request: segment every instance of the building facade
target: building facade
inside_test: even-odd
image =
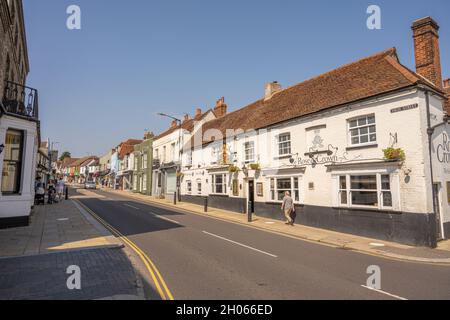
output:
[[[132,183],[132,187],[133,192],[142,194],[147,195],[152,195],[152,174],[153,152],[153,134],[147,132],[144,136],[144,141],[134,146],[134,151],[132,155],[133,166]]]
[[[390,49],[342,67],[284,90],[276,82],[266,85],[263,98],[230,114],[222,114],[216,119],[204,123],[197,133],[193,134],[183,156],[182,200],[199,204],[207,197],[211,207],[279,219],[284,219],[280,208],[285,192],[289,191],[297,207],[298,223],[305,225],[409,244],[434,247],[439,239],[450,238],[450,136],[447,112],[448,96],[448,81],[442,82],[439,57],[438,26],[430,17],[414,21],[413,27],[417,68],[415,73],[402,65],[395,49]]]
[[[22,4],[21,0],[1,0],[0,5],[0,122],[0,169],[1,173],[0,178],[1,191],[0,196],[0,227],[9,227],[27,225],[34,200],[34,188],[38,149],[40,142],[40,131],[38,111],[38,90],[26,86],[26,80],[29,70],[29,66]]]

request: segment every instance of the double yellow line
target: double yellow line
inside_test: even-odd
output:
[[[162,300],[174,300],[173,296],[167,286],[163,278],[158,270],[152,261],[138,246],[112,226],[107,222],[100,217],[89,208],[81,202],[77,200],[72,200],[75,201],[82,207],[87,211],[98,221],[117,237],[122,241],[132,248],[141,259],[144,263],[151,276],[151,277]]]

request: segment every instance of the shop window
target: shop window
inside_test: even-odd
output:
[[[393,201],[391,185],[391,176],[386,174],[368,174],[366,175],[345,175],[339,176],[339,206],[359,207],[388,208],[393,208]]]
[[[282,177],[278,178],[270,178],[270,201],[282,201],[287,191],[291,194],[295,202],[299,202],[300,200],[299,181],[299,177]]]
[[[23,145],[24,140],[23,137],[23,131],[8,129],[6,135],[4,151],[3,169],[2,176],[2,183],[1,190],[3,194],[19,194],[21,189],[21,185]]]
[[[376,143],[377,139],[375,119],[375,115],[371,115],[367,116],[361,117],[354,119],[348,120],[349,134],[349,140],[351,145],[354,146],[370,144]]]
[[[226,174],[216,174],[212,175],[212,193],[217,194],[225,194],[227,193],[226,178]]]

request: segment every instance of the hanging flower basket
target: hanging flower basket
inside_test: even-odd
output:
[[[240,171],[240,168],[234,165],[231,165],[228,170],[229,170],[230,173],[236,173]]]
[[[383,150],[384,154],[384,159],[390,161],[403,161],[407,158],[406,157],[404,150],[400,148],[388,148]]]
[[[252,163],[254,164],[250,164],[249,166],[251,170],[260,171],[261,169],[261,167],[259,163]]]

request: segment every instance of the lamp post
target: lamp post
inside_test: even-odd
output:
[[[175,120],[179,126],[178,148],[178,155],[179,165],[176,171],[176,181],[177,185],[176,188],[177,190],[175,196],[174,194],[174,198],[176,198],[178,194],[179,199],[181,197],[180,192],[180,178],[178,175],[179,172],[181,172],[181,143],[182,137],[181,132],[182,134],[182,129],[181,127],[182,121],[179,119],[170,115],[163,113],[158,113],[159,116],[166,117]]]
[[[52,175],[52,158],[54,145],[61,143],[59,142],[52,142],[49,146],[50,148],[48,154],[49,152],[49,170],[50,172],[49,176],[51,179]],[[50,139],[49,142],[50,144]]]

